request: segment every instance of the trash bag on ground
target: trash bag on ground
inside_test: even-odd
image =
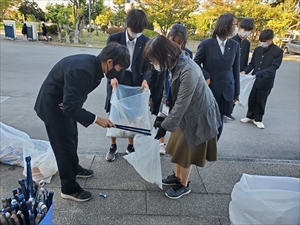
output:
[[[154,139],[154,135],[150,136],[146,136],[141,134],[137,134],[134,138],[134,146],[135,152],[129,154],[124,157],[135,169],[141,176],[144,179],[148,182],[158,185],[162,190],[162,181],[161,166],[159,148],[159,140]]]
[[[0,143],[1,148],[0,151],[0,162],[4,164],[13,165],[24,167],[23,174],[26,177],[26,166],[25,159],[27,156],[31,156],[32,177],[35,182],[39,182],[42,180],[50,184],[52,176],[58,171],[56,160],[53,151],[49,142],[41,140],[34,139],[30,139],[29,135],[12,127],[11,127],[0,122],[0,132],[1,130]]]
[[[300,224],[300,179],[298,178],[271,176],[263,176],[243,174],[239,182],[235,184],[231,196],[232,200],[229,205],[229,217],[233,225],[240,225],[245,224],[249,225],[253,224],[258,225],[285,225]]]
[[[134,87],[123,85],[118,85],[116,89],[113,92],[111,98],[111,105],[109,118],[114,124],[123,125],[131,127],[141,128],[146,129],[151,129],[150,120],[150,113],[148,104],[150,95],[150,92],[144,90],[140,87]],[[129,131],[113,128],[109,128],[106,135],[107,137],[126,138],[132,138],[138,133]]]
[[[252,75],[240,74],[240,93],[238,102],[236,104],[244,108],[248,106],[248,99],[254,83],[256,81],[254,80]]]

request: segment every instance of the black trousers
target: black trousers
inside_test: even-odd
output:
[[[253,119],[258,122],[262,122],[263,116],[265,112],[265,108],[267,100],[268,97],[271,91],[271,89],[267,90],[252,88],[248,100],[248,105],[247,118]]]
[[[76,181],[76,174],[83,168],[79,164],[78,154],[77,156],[78,137],[77,122],[73,120],[73,123],[70,123],[69,127],[60,129],[58,130],[46,124],[45,124],[48,136],[50,143],[55,155],[58,167],[58,169],[61,181],[61,189],[62,193],[67,194],[73,194],[81,190],[80,185]]]

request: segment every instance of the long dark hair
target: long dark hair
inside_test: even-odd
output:
[[[182,24],[180,23],[176,23],[178,24],[174,24],[171,29],[167,36],[167,37],[172,39],[174,42],[175,37],[178,37],[180,41],[181,49],[184,49],[187,42],[187,31],[186,27]]]
[[[236,19],[238,18],[234,15],[230,13],[224,13],[226,14],[222,14],[218,19],[215,28],[213,32],[213,38],[216,38],[217,35],[220,39],[223,39],[229,37],[232,33],[231,29],[232,29],[234,19]]]
[[[145,60],[149,62],[156,60],[158,64],[159,63],[161,71],[171,68],[175,63],[179,57],[181,53],[181,49],[179,45],[162,35],[157,35],[148,41],[144,49],[143,55]]]

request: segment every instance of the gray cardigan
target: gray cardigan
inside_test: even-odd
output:
[[[195,146],[212,139],[218,135],[218,128],[221,124],[221,118],[217,104],[213,95],[210,89],[206,83],[200,67],[189,57],[184,50],[179,57],[177,64],[172,75],[171,94],[174,105],[166,118],[161,125],[161,127],[171,132],[175,132],[179,125],[189,146]]]

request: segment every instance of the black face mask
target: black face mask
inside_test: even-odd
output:
[[[115,78],[118,74],[120,72],[116,71],[116,69],[114,67],[106,73],[106,77],[109,79],[111,79]],[[108,69],[108,64],[107,66],[107,71]]]

